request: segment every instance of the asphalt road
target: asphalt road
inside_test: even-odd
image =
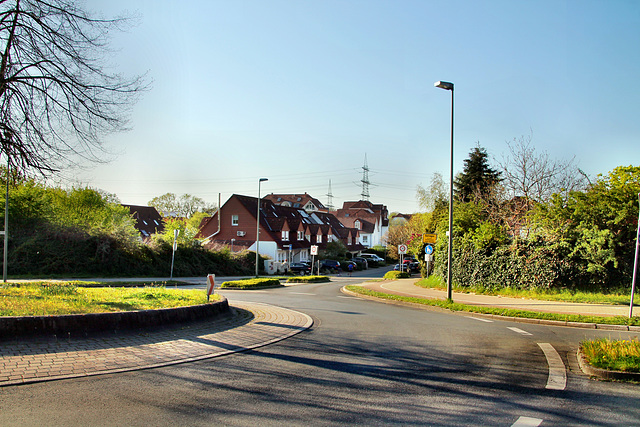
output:
[[[347,296],[339,291],[344,284],[362,281],[357,278],[335,277],[333,283],[303,285],[259,291],[223,291],[228,300],[259,301],[294,309],[312,315],[316,324],[307,331],[281,342],[257,350],[194,363],[127,373],[10,387],[0,389],[0,425],[300,425],[358,424],[363,425],[587,425],[640,425],[640,385],[595,381],[585,377],[577,366],[575,352],[581,339],[592,337],[630,338],[633,334],[472,319],[460,314],[391,305]],[[563,387],[547,388],[559,379],[550,375],[549,362],[544,350],[551,347],[560,358],[566,378]]]

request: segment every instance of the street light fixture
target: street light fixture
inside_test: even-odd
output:
[[[434,84],[435,87],[451,91],[451,131],[450,154],[450,183],[449,206],[449,221],[448,244],[448,261],[447,274],[447,296],[448,300],[452,300],[452,235],[453,213],[453,162],[454,130],[454,84],[449,82],[439,81]]]
[[[261,183],[269,180],[266,178],[260,178],[259,181],[258,192],[257,215],[256,238],[256,251],[255,274],[256,279],[259,274],[259,236],[260,220],[261,198],[260,192],[261,191]]]

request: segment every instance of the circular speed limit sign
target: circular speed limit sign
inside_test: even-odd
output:
[[[403,244],[402,244],[398,246],[398,253],[401,254],[406,254],[407,252],[407,245]]]

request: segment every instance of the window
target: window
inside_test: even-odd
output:
[[[282,241],[288,241],[289,239],[289,231],[284,231],[283,229],[282,234]]]
[[[232,226],[238,226],[239,224],[239,219],[238,215],[232,215]]]
[[[322,243],[322,235],[318,234],[320,235],[317,235],[316,242],[318,243]]]
[[[368,243],[368,237],[367,235],[363,235],[362,238],[363,243]]]
[[[361,229],[361,222],[358,220],[356,220],[354,224],[354,227],[359,230]]]
[[[303,240],[304,240],[304,232],[302,231],[298,231],[297,234],[297,239],[298,241]]]

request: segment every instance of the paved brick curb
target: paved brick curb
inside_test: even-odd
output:
[[[441,307],[422,304],[405,301],[389,300],[359,293],[350,291],[344,287],[340,290],[346,294],[372,300],[380,301],[388,303],[422,308],[427,309],[444,311],[455,314],[462,314],[474,317],[490,318],[500,320],[504,320],[521,323],[548,325],[551,326],[559,326],[579,328],[621,331],[640,332],[640,326],[617,325],[605,324],[585,323],[566,321],[560,321],[520,317],[504,316],[472,312],[460,311],[454,311]],[[427,297],[421,297],[424,299],[431,299]],[[391,293],[387,295],[396,295]],[[414,298],[422,298],[417,296]]]
[[[121,330],[131,330],[149,327],[201,320],[218,316],[229,311],[228,300],[223,300],[201,305],[152,310],[144,310],[120,312],[94,313],[71,315],[47,316],[28,316],[20,317],[0,316],[0,340],[10,339],[19,336],[55,334],[62,336],[71,333],[88,333]]]
[[[39,382],[117,373],[168,366],[212,358],[257,348],[291,337],[311,327],[314,323],[311,317],[303,313],[264,304],[234,302],[230,311],[232,316],[169,329],[139,334],[131,333],[90,338],[77,338],[66,340],[34,339],[11,343],[0,343],[0,387]]]
[[[587,375],[596,377],[607,380],[635,381],[640,383],[640,373],[606,370],[595,367],[589,364],[580,348],[577,351],[577,357],[579,365],[582,371]]]

